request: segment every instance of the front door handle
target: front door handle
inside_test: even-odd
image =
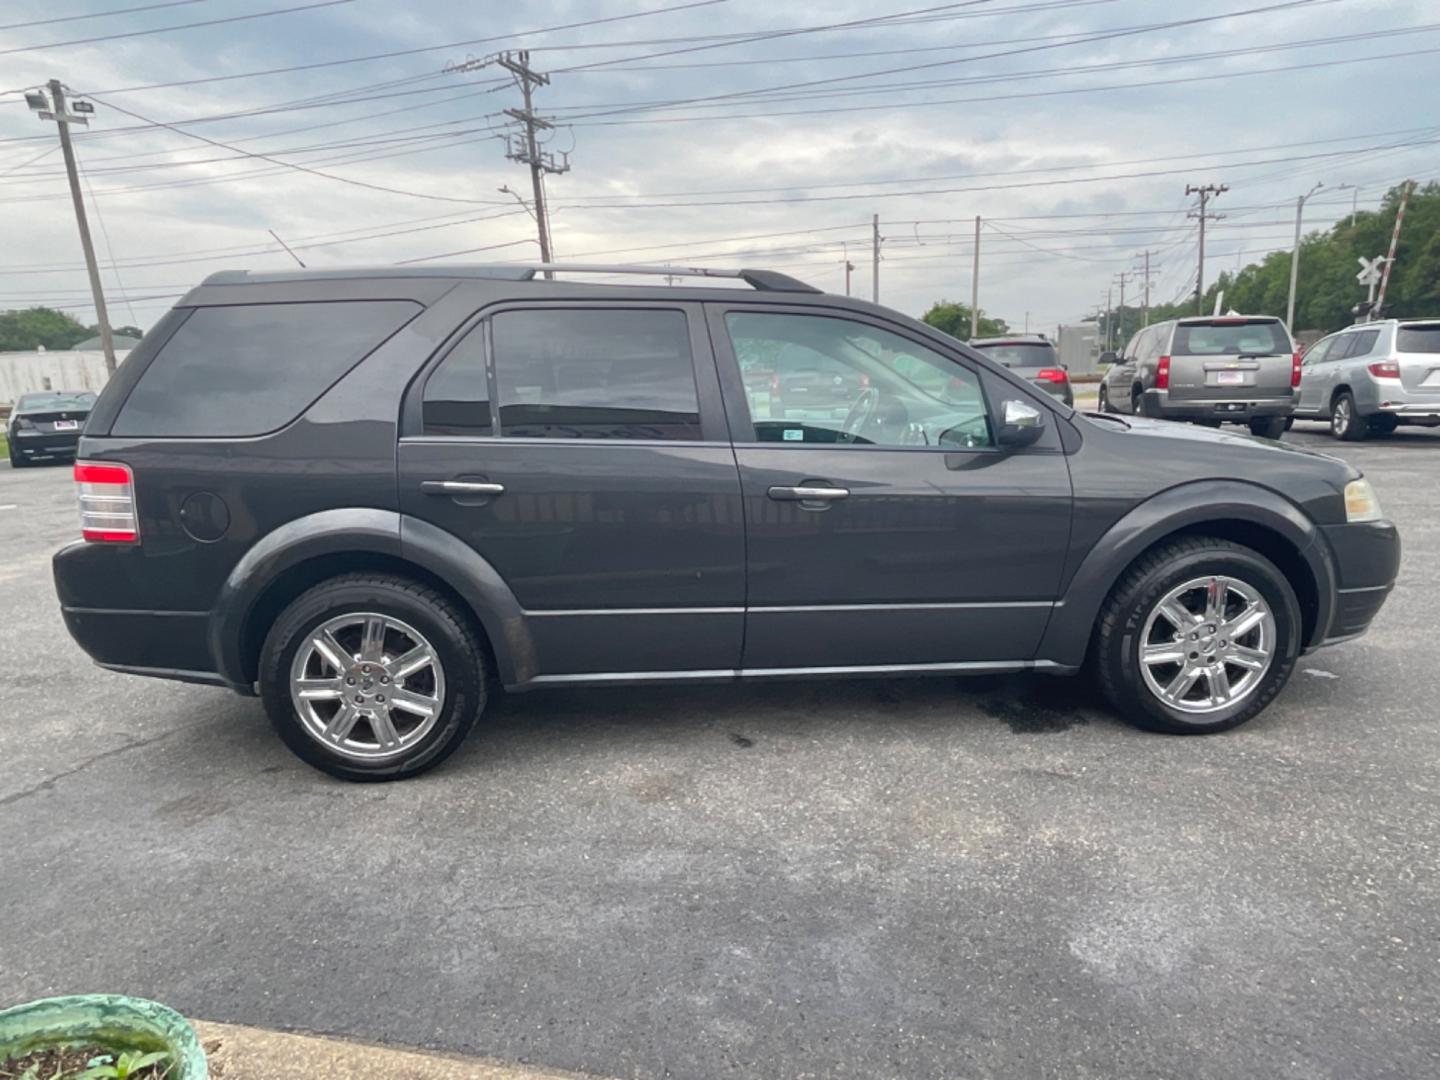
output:
[[[778,501],[815,502],[828,502],[847,498],[850,493],[848,489],[840,487],[811,485],[801,485],[797,486],[773,486],[768,489],[769,498]]]
[[[457,496],[498,495],[503,494],[505,490],[504,485],[497,483],[473,481],[447,480],[427,480],[420,484],[421,492],[428,495]]]

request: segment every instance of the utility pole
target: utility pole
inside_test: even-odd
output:
[[[77,165],[68,125],[75,123],[89,126],[86,114],[94,112],[93,103],[74,102],[74,112],[67,111],[64,88],[60,80],[52,78],[49,82],[50,97],[47,101],[43,92],[26,93],[27,104],[43,119],[56,121],[59,132],[59,137],[92,294],[107,372],[112,376],[117,367],[112,333],[79,181]]]
[[[1324,187],[1323,183],[1316,183],[1309,192],[1298,197],[1296,213],[1294,243],[1291,262],[1287,307],[1286,326],[1294,333],[1294,315],[1297,285],[1303,210],[1306,200]]]
[[[537,131],[553,129],[554,124],[534,112],[533,94],[535,87],[550,85],[549,75],[531,69],[528,49],[514,52],[506,51],[490,57],[445,65],[444,73],[461,74],[480,69],[495,63],[511,72],[522,92],[523,108],[503,110],[523,127],[520,134],[507,133],[507,158],[529,166],[532,179],[533,213],[537,226],[541,262],[552,262],[552,245],[543,182],[545,174],[560,174],[570,170],[569,152],[562,152],[557,159],[554,153],[542,149],[537,138]],[[545,271],[546,278],[553,278],[553,273]]]
[[[978,287],[980,260],[981,232],[982,217],[978,214],[975,219],[975,229],[972,274],[972,310],[970,339],[978,337],[978,321],[979,317],[978,298]]]
[[[872,215],[872,301],[878,304],[880,293],[879,283],[880,267],[880,251],[882,239],[880,233],[878,213]]]
[[[1142,316],[1142,328],[1148,326],[1152,272],[1150,266],[1150,256],[1160,252],[1153,250],[1147,250],[1139,254],[1143,257],[1143,272],[1138,268],[1132,268],[1142,275],[1144,286]]]
[[[1379,288],[1379,293],[1371,310],[1367,314],[1367,321],[1372,321],[1378,314],[1383,314],[1385,295],[1395,259],[1399,236],[1408,201],[1415,186],[1415,182],[1411,180],[1406,182],[1396,218]]]
[[[1125,340],[1125,329],[1123,324],[1125,304],[1125,291],[1127,280],[1135,275],[1133,271],[1123,271],[1116,275],[1119,285],[1119,304],[1118,313],[1120,321],[1120,340],[1122,347]]]
[[[1229,190],[1228,185],[1218,185],[1210,184],[1199,186],[1187,184],[1185,195],[1199,195],[1199,212],[1190,212],[1187,217],[1199,219],[1198,269],[1196,291],[1196,313],[1204,315],[1203,308],[1205,253],[1205,234],[1207,218],[1213,220],[1219,220],[1223,215],[1207,214],[1207,206],[1210,198],[1224,193]]]
[[[1112,307],[1113,287],[1107,287],[1106,302],[1106,326],[1105,351],[1112,351],[1112,336],[1113,312]]]
[[[851,276],[856,267],[854,263],[847,258],[844,261],[845,283],[845,294],[848,298],[851,294]]]

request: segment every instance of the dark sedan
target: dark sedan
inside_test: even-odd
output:
[[[1042,335],[1011,335],[1013,336],[971,340],[970,345],[1072,407],[1074,403],[1073,389],[1065,366],[1061,363],[1055,346]]]
[[[12,466],[17,468],[39,459],[71,459],[75,456],[81,432],[97,396],[89,391],[48,391],[22,395],[15,404],[7,428],[9,458]]]

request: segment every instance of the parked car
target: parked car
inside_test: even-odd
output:
[[[1294,409],[1294,389],[1300,382],[1300,356],[1283,321],[1269,316],[1217,316],[1184,318],[1155,324],[1136,333],[1119,357],[1106,353],[1100,360],[1112,363],[1099,388],[1099,406],[1102,412],[1117,412],[1217,426],[1224,422],[1247,424],[1252,434],[1278,440],[1284,432]]]
[[[8,453],[11,465],[18,468],[37,460],[74,457],[83,427],[96,398],[94,393],[87,391],[47,391],[25,394],[18,397],[7,426]]]
[[[1295,418],[1329,420],[1333,436],[1355,442],[1371,434],[1390,434],[1401,424],[1440,425],[1440,319],[1422,320],[1391,319],[1349,327],[1318,342],[1303,355]]]
[[[1080,415],[984,354],[908,317],[765,271],[703,272],[736,279],[736,288],[665,287],[659,266],[651,283],[623,286],[539,278],[533,266],[216,274],[186,295],[129,356],[92,411],[75,468],[83,537],[53,559],[63,616],[72,635],[102,667],[258,693],[280,737],[311,765],[356,781],[402,778],[434,766],[456,748],[495,691],[653,682],[1028,671],[1070,674],[1092,664],[1114,707],[1139,726],[1166,732],[1216,732],[1249,720],[1279,694],[1303,652],[1362,633],[1391,591],[1400,545],[1362,474],[1349,464],[1282,445],[1135,418]],[[771,357],[779,378],[815,352],[868,380],[842,417],[755,415],[737,357]]]
[[[1073,390],[1066,367],[1061,362],[1056,348],[1044,335],[1037,334],[975,339],[969,341],[971,346],[1071,406],[1075,403]]]

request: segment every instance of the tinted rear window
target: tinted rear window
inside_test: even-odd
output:
[[[188,437],[258,436],[289,424],[352,367],[419,312],[421,306],[408,300],[244,305],[196,309],[165,344],[128,397],[111,431],[116,436]]]
[[[1440,324],[1412,326],[1399,326],[1397,334],[1397,351],[1404,353],[1440,353]]]
[[[57,393],[31,394],[22,396],[16,404],[17,411],[66,410],[89,409],[95,401],[95,394],[87,392],[73,394]]]
[[[1056,356],[1053,346],[1043,343],[997,343],[974,346],[988,357],[1009,368],[1024,367],[1053,367],[1056,363]]]
[[[1292,352],[1288,335],[1281,324],[1275,321],[1256,321],[1207,324],[1178,324],[1170,351],[1176,355],[1194,355],[1287,354]]]

